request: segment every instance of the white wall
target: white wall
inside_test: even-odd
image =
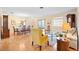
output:
[[[76,12],[77,16],[77,21],[76,19],[77,24],[78,34],[78,40],[77,40],[78,42],[77,46],[79,51],[79,8],[77,8],[77,14]]]

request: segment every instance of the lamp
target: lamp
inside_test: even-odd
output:
[[[68,23],[63,23],[62,30],[63,28],[63,31],[67,32],[70,28],[70,24]]]

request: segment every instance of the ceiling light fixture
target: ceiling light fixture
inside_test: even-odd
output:
[[[43,9],[45,7],[40,7],[40,9]]]

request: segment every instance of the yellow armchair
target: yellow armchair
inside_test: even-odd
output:
[[[48,41],[48,37],[45,35],[46,36],[41,36],[39,40],[38,41],[38,45],[43,46],[41,45],[45,45]]]
[[[42,30],[40,29],[32,29],[32,39],[33,43],[40,46],[45,45],[48,41],[48,36],[42,34]]]

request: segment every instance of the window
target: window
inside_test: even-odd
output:
[[[53,26],[62,26],[63,22],[63,17],[59,17],[53,20]]]
[[[38,27],[40,28],[44,28],[45,27],[45,23],[44,20],[39,20],[38,23]]]

